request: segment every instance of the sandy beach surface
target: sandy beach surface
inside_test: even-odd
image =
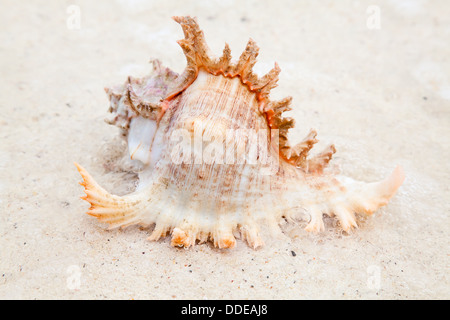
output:
[[[449,273],[450,152],[450,2],[417,0],[403,1],[172,1],[12,1],[2,0],[0,14],[0,299],[432,299],[450,299]],[[251,36],[261,49],[255,71],[263,75],[277,62],[282,70],[278,87],[271,93],[274,100],[292,95],[294,108],[289,113],[298,123],[289,135],[297,142],[313,127],[318,131],[319,148],[333,142],[337,150],[334,161],[346,176],[368,182],[383,179],[398,165],[404,166],[406,180],[390,203],[370,218],[359,218],[359,228],[348,235],[335,228],[335,220],[326,220],[327,231],[316,236],[303,231],[306,221],[283,226],[283,235],[265,238],[265,247],[254,251],[239,239],[234,250],[220,250],[207,243],[187,250],[172,248],[168,238],[155,242],[146,241],[149,231],[133,227],[123,230],[107,231],[105,226],[85,213],[89,205],[79,198],[84,194],[74,162],[80,163],[109,191],[122,195],[133,189],[137,177],[124,166],[123,155],[126,150],[118,129],[104,122],[109,103],[103,87],[123,83],[128,75],[143,76],[150,71],[149,59],[157,58],[176,72],[182,72],[186,63],[183,52],[175,41],[183,38],[182,29],[170,18],[176,15],[196,15],[212,51],[220,55],[225,42],[229,43],[234,58],[238,58]]]

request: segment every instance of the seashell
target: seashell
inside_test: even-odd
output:
[[[270,91],[276,86],[280,69],[277,64],[267,75],[260,77],[252,71],[259,50],[251,38],[237,62],[232,62],[230,48],[226,44],[221,57],[216,58],[211,54],[195,18],[188,17],[173,17],[182,27],[186,39],[178,41],[186,56],[187,66],[182,74],[178,74],[165,67],[157,60],[152,61],[154,69],[149,76],[139,79],[129,77],[124,84],[106,90],[111,103],[109,123],[118,126],[128,141],[130,157],[143,163],[144,168],[139,174],[139,184],[133,193],[123,196],[112,195],[100,186],[84,168],[76,164],[83,180],[86,196],[81,198],[91,203],[88,214],[108,224],[110,228],[124,227],[137,224],[145,227],[154,226],[149,240],[157,240],[170,234],[172,246],[190,247],[195,244],[210,241],[218,248],[233,248],[238,235],[253,248],[262,246],[261,227],[266,226],[271,230],[279,230],[279,224],[285,219],[289,221],[300,218],[306,213],[310,218],[306,231],[318,232],[324,230],[323,214],[338,218],[342,230],[349,231],[357,226],[355,213],[369,215],[386,204],[403,182],[404,174],[401,167],[397,167],[389,177],[379,182],[365,183],[341,176],[336,170],[328,165],[336,149],[332,144],[314,156],[309,155],[317,141],[317,132],[313,130],[298,144],[291,146],[287,136],[294,123],[293,118],[283,117],[283,113],[291,109],[292,97],[276,101],[269,100]]]

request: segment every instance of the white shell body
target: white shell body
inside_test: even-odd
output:
[[[175,17],[182,26],[187,38],[179,42],[186,54],[188,65],[184,73],[178,76],[155,60],[153,73],[142,79],[130,79],[123,85],[107,90],[111,101],[111,123],[121,127],[127,138],[130,157],[143,163],[145,168],[140,174],[140,183],[134,193],[121,197],[109,193],[98,185],[85,169],[77,165],[83,178],[87,201],[92,205],[88,212],[113,228],[137,224],[154,227],[149,239],[157,240],[170,233],[172,237],[172,245],[187,247],[210,240],[219,248],[233,248],[236,243],[235,237],[240,235],[253,249],[261,246],[260,226],[264,224],[276,229],[283,218],[296,219],[307,213],[311,219],[305,230],[312,231],[324,231],[323,214],[337,217],[343,229],[347,231],[357,226],[354,213],[369,214],[386,204],[403,182],[404,174],[399,166],[388,179],[368,185],[336,174],[326,167],[336,149],[332,145],[314,157],[308,157],[309,152],[317,141],[314,129],[301,143],[291,148],[286,132],[294,125],[293,119],[281,117],[283,112],[290,109],[291,98],[273,102],[269,98],[270,90],[276,86],[279,70],[278,65],[267,75],[259,79],[251,70],[256,60],[258,49],[252,39],[236,64],[231,63],[229,47],[225,47],[223,56],[216,59],[211,56],[195,19],[188,17]]]

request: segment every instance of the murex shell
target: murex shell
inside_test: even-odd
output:
[[[313,130],[297,145],[291,146],[287,138],[288,130],[294,126],[294,119],[282,117],[283,112],[290,110],[291,96],[276,102],[269,99],[269,92],[276,86],[280,70],[277,64],[269,73],[260,78],[252,71],[259,49],[251,38],[237,62],[231,62],[230,48],[226,44],[221,58],[213,58],[195,18],[188,17],[173,17],[182,27],[186,39],[178,41],[186,56],[188,66],[180,75],[162,66],[158,60],[153,61],[153,73],[141,79],[128,78],[125,84],[105,89],[111,101],[109,123],[119,126],[127,139],[131,159],[141,161],[144,167],[139,174],[139,184],[133,193],[123,196],[112,195],[96,183],[84,168],[76,164],[82,176],[86,195],[83,199],[92,204],[87,213],[109,224],[111,228],[124,227],[137,224],[146,227],[155,226],[149,238],[154,241],[170,234],[172,246],[187,247],[210,240],[218,248],[233,248],[238,236],[254,248],[264,245],[260,236],[262,227],[279,232],[281,222],[299,219],[306,214],[309,219],[306,231],[324,231],[323,213],[336,218],[346,232],[357,226],[354,213],[369,215],[388,202],[405,179],[402,167],[397,167],[387,179],[379,182],[365,183],[341,176],[327,165],[335,152],[333,144],[314,156],[309,155],[315,143],[317,133]]]

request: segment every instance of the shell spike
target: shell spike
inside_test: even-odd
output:
[[[230,65],[230,62],[232,58],[231,54],[231,50],[228,44],[226,42],[223,51],[223,53],[219,60],[217,70],[218,68],[218,72],[227,73]]]
[[[293,147],[286,150],[286,155],[287,159],[291,159],[297,167],[303,166],[306,158],[309,152],[318,141],[316,138],[317,132],[313,129],[311,129],[307,136],[299,143]]]
[[[83,179],[82,186],[84,185],[86,196],[81,198],[90,203],[91,206],[86,214],[96,217],[99,221],[108,223],[110,229],[131,225],[139,222],[140,207],[140,201],[133,199],[133,195],[122,197],[111,194],[101,187],[85,169],[77,163],[74,163]]]
[[[343,230],[347,232],[354,228],[357,228],[357,224],[355,218],[354,212],[350,209],[349,209],[342,205],[339,205],[334,208],[334,213],[337,217],[338,218],[340,223]]]
[[[311,217],[309,224],[305,227],[305,230],[309,232],[314,232],[316,233],[321,232],[325,230],[323,219],[323,214],[321,210],[316,207],[312,207],[308,210]]]
[[[244,51],[241,55],[235,68],[235,74],[239,74],[242,80],[244,81],[248,78],[252,78],[252,69],[257,61],[256,59],[259,53],[259,49],[254,40],[250,38]]]
[[[327,147],[321,152],[312,158],[313,159],[308,160],[307,165],[308,172],[313,173],[317,173],[321,174],[330,161],[333,155],[336,151],[336,149],[334,145],[330,145]]]
[[[247,241],[248,245],[254,249],[256,249],[263,246],[265,244],[259,235],[259,232],[258,227],[252,222],[248,223],[248,224],[241,226],[240,230],[242,238]]]
[[[356,211],[361,212],[367,214],[371,214],[379,208],[387,204],[390,199],[394,196],[397,190],[402,184],[405,178],[405,174],[403,169],[401,166],[397,166],[390,176],[383,180],[379,182],[370,183],[364,186],[356,196],[355,194],[355,198],[358,198]]]
[[[267,99],[269,95],[271,90],[277,86],[277,83],[279,79],[279,74],[281,70],[279,66],[275,61],[274,67],[265,75],[257,82],[254,88],[255,89],[259,90],[260,92],[261,99]]]
[[[186,55],[188,61],[188,65],[194,64],[198,68],[202,66],[208,66],[210,63],[210,51],[206,43],[203,32],[200,28],[195,18],[188,16],[182,17],[176,15],[173,19],[180,24],[183,30],[185,38],[184,40],[179,40],[178,42],[183,49]]]
[[[179,228],[174,228],[172,231],[171,245],[175,247],[181,247],[188,248],[195,245],[196,238],[195,234],[190,234],[184,231]]]
[[[267,106],[265,111],[271,110],[273,111],[275,116],[279,116],[286,111],[289,111],[293,109],[290,107],[293,97],[289,96],[279,101],[271,101]]]

